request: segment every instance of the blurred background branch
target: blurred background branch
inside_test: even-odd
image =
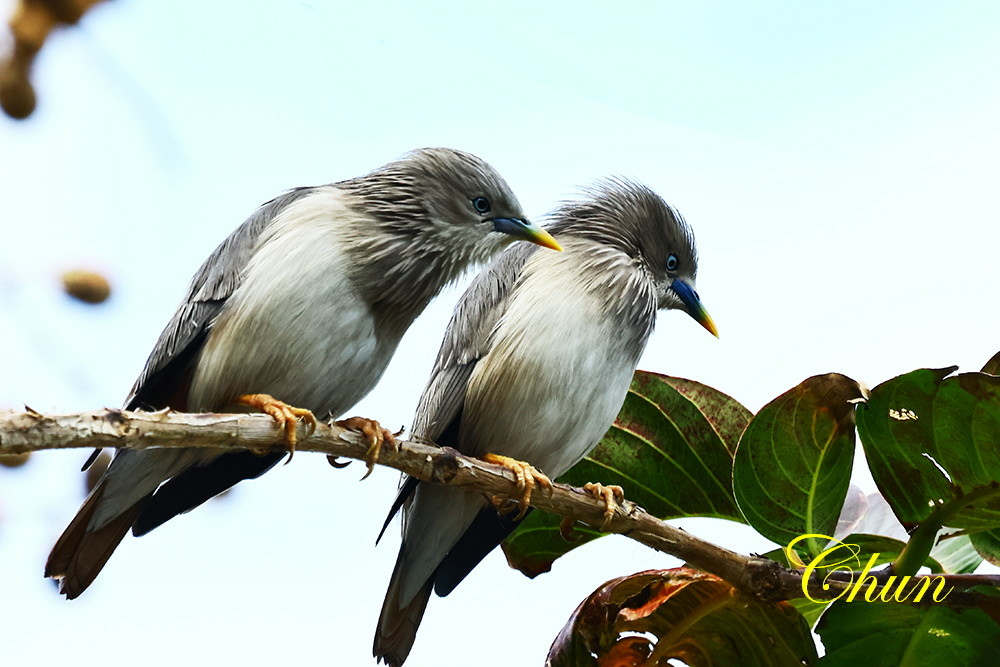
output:
[[[18,0],[7,23],[14,42],[11,49],[0,62],[0,106],[9,117],[17,119],[24,119],[31,115],[36,105],[36,95],[31,82],[31,69],[37,55],[54,29],[61,26],[75,25],[90,8],[104,0]]]

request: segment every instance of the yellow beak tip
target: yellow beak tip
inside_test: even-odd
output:
[[[558,251],[563,251],[562,247],[554,237],[545,229],[538,227],[529,239],[532,242],[543,247]]]
[[[709,332],[718,339],[720,336],[714,321],[707,311],[702,310],[702,311],[695,319]]]

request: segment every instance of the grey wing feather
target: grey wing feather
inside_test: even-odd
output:
[[[460,414],[464,404],[468,384],[476,364],[489,352],[493,333],[505,310],[507,298],[517,281],[525,262],[539,247],[535,245],[524,243],[509,248],[487,268],[476,277],[460,298],[446,331],[428,383],[421,396],[410,431],[412,438],[458,448],[458,442],[444,442],[440,439]],[[395,515],[412,497],[419,483],[418,479],[403,475],[400,482],[400,488],[384,522],[376,542],[380,540]]]
[[[250,259],[260,234],[286,206],[311,192],[314,188],[298,188],[287,192],[261,206],[217,247],[196,273],[180,306],[160,336],[125,403],[128,410],[142,406],[157,408],[167,407],[149,399],[156,394],[154,378],[189,347],[200,341],[228,298],[240,284],[242,271]]]
[[[531,244],[518,244],[507,250],[491,265],[477,276],[460,298],[447,329],[428,383],[420,398],[411,431],[412,438],[457,448],[458,442],[442,442],[441,437],[461,413],[470,377],[476,365],[489,351],[493,332],[505,309],[507,297],[516,283],[525,262],[539,247]],[[384,522],[376,542],[380,540],[390,522],[402,506],[408,502],[420,481],[403,474],[400,483],[400,488]]]
[[[227,299],[239,285],[242,271],[250,259],[256,243],[262,232],[287,205],[311,192],[313,188],[299,188],[285,193],[261,206],[214,251],[196,273],[180,306],[160,336],[126,402],[126,410],[140,407],[188,409],[186,405],[168,405],[166,397],[171,395],[185,370],[196,361],[200,343]],[[215,454],[206,450],[173,449],[161,450],[126,450],[118,452],[101,482],[103,489],[101,503],[94,512],[91,527],[101,527],[119,515],[123,508],[131,507],[153,492],[162,482],[188,467],[210,460]]]
[[[492,343],[492,335],[505,310],[507,298],[516,283],[524,264],[538,246],[527,244],[519,244],[508,249],[489,267],[480,273],[461,297],[447,329],[428,383],[420,398],[411,431],[414,437],[432,442],[436,442],[462,409],[469,380],[476,365],[488,352]]]

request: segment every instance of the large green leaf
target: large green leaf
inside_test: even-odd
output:
[[[546,663],[547,667],[575,667],[638,664],[667,666],[669,660],[678,660],[691,667],[718,665],[739,665],[743,667],[816,665],[817,655],[806,620],[788,603],[765,604],[740,595],[726,582],[713,575],[685,568],[671,570],[649,571],[608,581],[579,605],[551,647]]]
[[[911,528],[933,517],[935,523],[973,530],[989,530],[1000,526],[1000,377],[981,373],[967,373],[949,377],[954,368],[916,370],[888,381],[873,389],[867,405],[858,412],[858,428],[873,477],[901,523]]]
[[[831,605],[821,618],[816,629],[826,647],[826,654],[818,663],[823,667],[922,667],[926,666],[975,667],[995,664],[1000,650],[1000,627],[985,613],[978,609],[957,611],[941,604],[922,606],[895,603],[841,602]]]
[[[861,387],[853,380],[838,373],[811,377],[766,405],[754,418],[743,434],[735,458],[733,481],[736,499],[748,522],[768,539],[783,545],[803,534],[833,535],[848,489],[855,447],[853,402],[862,398]],[[808,540],[809,550],[815,556],[822,547],[822,540]]]
[[[710,387],[694,381],[637,370],[619,416],[606,435],[590,454],[557,481],[577,486],[590,482],[622,485],[627,497],[654,515],[664,519],[686,516],[708,516],[743,521],[730,489],[733,451],[752,414],[734,399]],[[585,542],[600,536],[599,531],[582,527],[577,528],[578,541],[571,543],[564,540],[559,533],[560,517],[534,511],[503,544],[509,563],[530,577],[548,571],[556,558]]]

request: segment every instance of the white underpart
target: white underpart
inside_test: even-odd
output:
[[[228,402],[245,393],[267,393],[293,406],[311,409],[319,418],[330,412],[337,416],[349,409],[377,383],[398,343],[396,335],[376,331],[373,313],[347,278],[348,266],[342,252],[344,235],[372,224],[346,205],[341,190],[325,187],[285,208],[265,231],[238,287],[225,304],[206,341],[189,391],[189,410],[241,410]],[[163,482],[193,465],[205,464],[225,450],[179,449],[120,451],[104,483],[103,500],[92,518],[91,528],[99,528],[157,488]]]
[[[380,340],[370,306],[347,278],[350,266],[342,251],[344,236],[354,229],[372,224],[345,204],[340,190],[325,188],[288,206],[267,229],[245,271],[240,285],[224,306],[206,342],[190,389],[189,404],[191,410],[220,409],[221,403],[244,393],[267,393],[290,404],[309,409],[320,415],[330,411],[336,416],[353,405],[371,389],[383,373],[398,340]]]
[[[608,319],[596,294],[588,289],[580,272],[579,259],[585,248],[567,248],[565,253],[536,253],[526,266],[522,284],[515,290],[494,337],[498,341],[477,365],[469,382],[460,438],[463,443],[475,443],[469,454],[498,453],[526,461],[553,477],[561,475],[584,456],[604,434],[616,416],[627,392],[637,359],[626,347],[620,331],[622,324]]]
[[[564,473],[593,448],[612,424],[625,398],[639,356],[635,350],[628,350],[621,331],[626,324],[609,319],[596,295],[588,289],[580,261],[589,244],[565,244],[565,253],[536,252],[525,266],[523,281],[515,290],[494,335],[497,342],[475,368],[466,395],[460,438],[466,452],[479,457],[490,452],[526,461],[554,479]],[[405,530],[407,564],[401,590],[402,605],[408,604],[486,504],[481,494],[426,483],[418,488]]]

